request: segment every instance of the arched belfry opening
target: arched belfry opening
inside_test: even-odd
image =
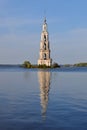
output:
[[[46,60],[46,53],[44,53],[44,54],[43,57],[44,55],[44,60]]]
[[[46,35],[44,35],[44,40],[46,43]]]
[[[38,65],[44,65],[51,66],[52,64],[52,59],[50,57],[50,50],[49,46],[50,48],[49,43],[50,45],[49,40],[49,34],[47,29],[47,25],[46,18],[44,20],[43,27],[41,35],[40,49],[40,53],[38,54],[40,54],[38,62]]]
[[[46,50],[46,43],[44,43],[44,50]]]

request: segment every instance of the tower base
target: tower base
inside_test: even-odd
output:
[[[39,58],[38,63],[38,65],[42,65],[51,66],[52,64],[52,59],[44,60],[40,60]]]

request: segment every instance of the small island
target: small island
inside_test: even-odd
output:
[[[38,64],[34,65],[36,64],[31,64],[30,61],[24,61],[24,62],[21,66],[21,67],[26,68],[44,68],[42,69],[51,68],[59,68],[61,66],[59,64],[55,62],[56,63],[54,63],[50,66],[46,66],[45,64],[43,65],[36,65]]]

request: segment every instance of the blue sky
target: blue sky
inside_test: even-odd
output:
[[[36,64],[39,57],[40,37],[41,34],[44,17],[46,15],[48,25],[49,37],[50,39],[51,55],[53,62],[57,62],[60,64],[65,64],[72,63],[70,64],[81,62],[87,62],[87,0],[0,0],[0,64],[18,64],[22,63],[26,60],[28,60],[32,63]]]

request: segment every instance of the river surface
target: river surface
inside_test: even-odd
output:
[[[27,69],[16,67],[5,67],[1,66],[0,69],[0,130],[87,130],[87,68],[84,67],[80,68],[68,68],[48,69],[43,70],[39,69]]]

